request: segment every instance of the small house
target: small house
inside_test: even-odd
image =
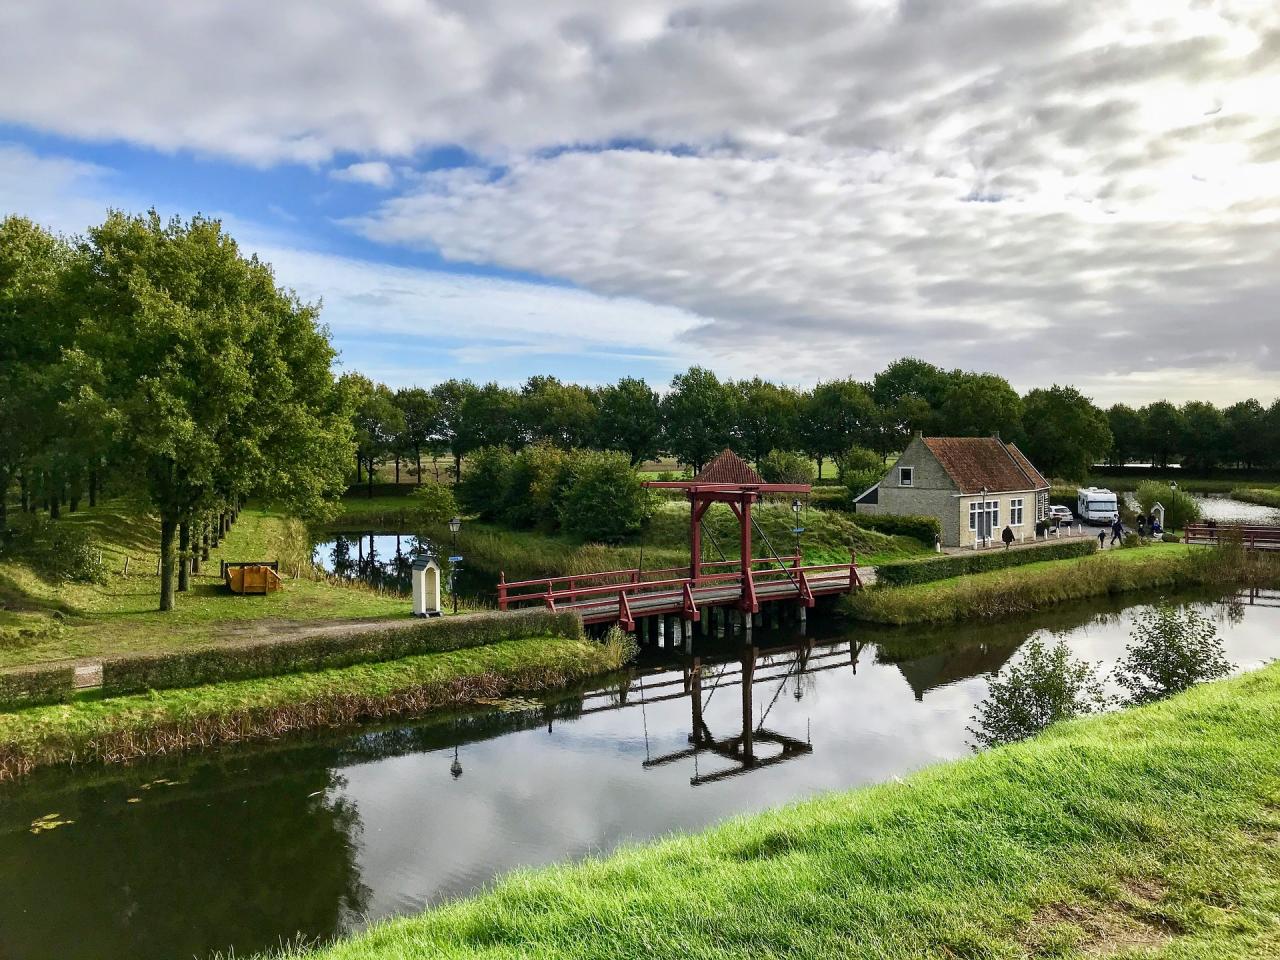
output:
[[[1015,444],[1002,442],[998,437],[927,437],[917,434],[882,480],[855,498],[855,512],[884,515],[929,515],[940,520],[943,546],[964,547],[986,540],[997,540],[1007,524],[1019,538],[1033,538],[1036,522],[1048,517],[1050,484]]]

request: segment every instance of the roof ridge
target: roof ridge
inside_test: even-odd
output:
[[[1001,440],[998,435],[991,438],[998,442],[1005,454],[1028,483],[1035,487],[1036,481],[1027,472],[1009,450],[1014,444]]]

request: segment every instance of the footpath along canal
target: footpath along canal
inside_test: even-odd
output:
[[[511,869],[568,860],[831,790],[881,782],[970,752],[970,718],[995,672],[1032,636],[1063,637],[1077,656],[1108,667],[1123,651],[1138,600],[1070,605],[1017,621],[940,629],[870,629],[815,617],[808,638],[786,631],[757,633],[758,658],[743,658],[740,642],[701,647],[701,685],[689,683],[688,662],[651,653],[633,669],[546,702],[508,700],[477,713],[211,752],[132,766],[45,770],[0,790],[0,956],[14,960],[151,960],[208,956],[221,949],[242,957],[295,938],[322,939],[357,930],[370,919],[411,912],[476,890]],[[1236,670],[1254,668],[1280,654],[1280,593],[1248,598],[1181,597],[1213,616]],[[725,745],[745,732],[757,764],[749,765]],[[752,680],[743,696],[744,668]]]

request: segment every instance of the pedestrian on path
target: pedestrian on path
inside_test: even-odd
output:
[[[1106,532],[1107,531],[1103,530],[1098,533],[1099,547],[1100,550],[1105,549],[1105,544]]]
[[[1001,536],[1005,549],[1009,549],[1015,538],[1011,527],[1007,525],[1004,529]]]
[[[1111,527],[1112,532],[1111,545],[1113,546],[1122,541],[1124,532],[1123,523],[1117,515]]]

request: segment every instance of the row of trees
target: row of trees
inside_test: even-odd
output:
[[[1114,465],[1141,460],[1162,468],[1178,461],[1185,468],[1203,472],[1224,465],[1251,468],[1280,466],[1280,398],[1266,408],[1257,399],[1247,399],[1223,408],[1201,401],[1188,402],[1179,407],[1163,400],[1137,409],[1126,405],[1114,405],[1106,413],[1113,440],[1107,461]]]
[[[247,496],[268,496],[302,517],[323,511],[345,488],[353,444],[352,420],[358,396],[335,380],[330,367],[336,355],[313,307],[277,285],[270,266],[241,252],[215,219],[163,220],[153,211],[140,217],[113,212],[83,238],[67,241],[18,216],[0,221],[0,492],[0,512],[15,486],[24,511],[46,506],[55,519],[64,505],[74,509],[86,492],[91,503],[103,478],[144,495],[160,518],[161,610],[173,608],[175,590],[187,587],[188,564],[177,564],[179,549],[185,557],[210,523],[220,533],[227,517]]]

